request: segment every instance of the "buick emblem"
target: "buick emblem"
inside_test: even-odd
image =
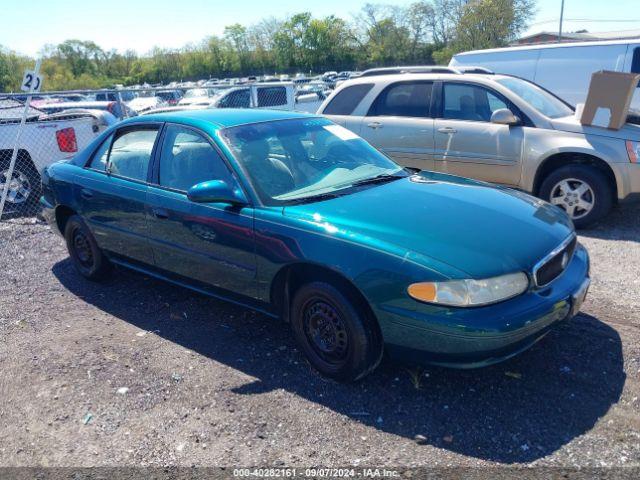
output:
[[[567,252],[564,252],[562,257],[561,262],[562,269],[564,269],[567,267],[569,260],[569,256]]]

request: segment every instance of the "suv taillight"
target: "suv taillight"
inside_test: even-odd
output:
[[[66,128],[56,131],[56,137],[59,148],[61,152],[73,153],[77,151],[77,142],[74,128]]]

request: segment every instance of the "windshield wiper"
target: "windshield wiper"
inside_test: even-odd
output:
[[[341,193],[332,192],[330,193],[325,193],[313,195],[297,198],[286,200],[289,205],[308,203],[336,198],[342,195]]]
[[[363,185],[383,183],[391,181],[402,178],[405,178],[405,175],[392,174],[388,174],[380,174],[373,177],[363,179],[356,181],[351,184],[353,186],[359,186]]]

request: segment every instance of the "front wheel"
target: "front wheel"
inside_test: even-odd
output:
[[[349,300],[333,286],[324,282],[312,282],[301,287],[295,295],[291,310],[291,322],[295,338],[302,349],[311,365],[323,375],[341,381],[355,381],[370,373],[379,363],[382,357],[382,343],[373,319]]]
[[[111,269],[111,265],[98,246],[90,230],[78,215],[73,215],[68,219],[65,229],[65,238],[69,254],[77,271],[84,277],[90,280],[100,280],[106,277]]]
[[[568,165],[552,172],[543,182],[540,189],[540,197],[564,210],[571,218],[576,228],[585,228],[604,217],[611,210],[613,203],[613,191],[604,173],[594,167],[587,165]]]

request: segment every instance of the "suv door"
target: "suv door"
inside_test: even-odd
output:
[[[147,237],[148,233],[145,206],[150,160],[156,147],[159,124],[127,126],[121,128],[107,138],[96,151],[86,168],[86,173],[82,178],[78,177],[79,184],[76,192],[80,206],[80,212],[91,228],[100,247],[119,256],[153,266],[153,257]]]
[[[375,147],[384,152],[399,164],[426,170],[433,170],[434,126],[434,121],[430,113],[431,107],[431,94],[433,87],[433,81],[402,81],[395,82],[384,88],[373,102],[367,114],[362,120],[359,134]]]
[[[509,108],[517,115],[514,106],[500,95],[482,86],[468,83],[454,82],[445,82],[442,86],[442,94],[439,101],[439,114],[435,121],[435,145],[434,158],[435,170],[485,181],[510,185],[518,185],[521,177],[521,160],[524,132],[522,125],[514,126],[495,124],[490,121],[492,113],[499,109]]]
[[[165,272],[194,280],[248,296],[254,296],[256,292],[253,220],[253,208],[232,206],[218,203],[194,203],[187,198],[188,189],[201,182],[212,180],[223,180],[231,186],[241,187],[218,151],[202,133],[189,127],[167,123],[156,160],[148,198],[150,239],[157,267]]]

